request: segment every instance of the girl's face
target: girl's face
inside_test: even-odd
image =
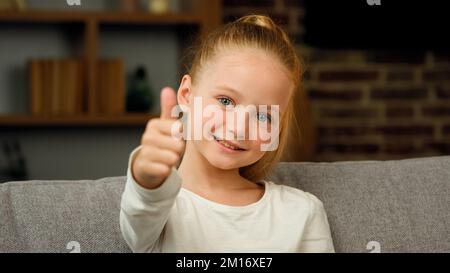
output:
[[[273,105],[278,105],[280,121],[294,87],[283,65],[274,57],[261,50],[253,49],[226,50],[204,66],[197,79],[195,86],[191,85],[191,79],[188,75],[184,76],[178,93],[179,103],[189,107],[190,113],[191,125],[195,124],[195,111],[202,111],[207,107],[213,105],[222,112],[223,118],[219,120],[203,115],[201,119],[203,129],[208,121],[210,130],[202,136],[209,134],[209,139],[191,140],[195,149],[212,165],[223,170],[229,170],[247,166],[259,160],[266,153],[260,146],[271,142],[258,133],[256,139],[249,139],[249,125],[253,122],[262,124],[266,122],[268,128],[275,127],[271,124],[275,119],[270,117],[271,111],[254,113],[256,115],[245,114],[245,124],[237,124],[237,112],[229,109],[238,109],[237,104],[246,107],[254,105],[257,111],[261,110],[259,105],[267,105],[268,109]],[[213,139],[225,139],[241,149],[237,151],[228,149],[219,141]],[[194,98],[201,98],[201,109],[194,108]],[[227,113],[234,115],[234,120],[227,118]],[[191,127],[191,133],[195,130]]]

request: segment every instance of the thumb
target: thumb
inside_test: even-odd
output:
[[[172,88],[168,87],[166,87],[162,89],[161,94],[161,119],[172,119],[175,117],[171,117],[171,112],[173,108],[177,105],[177,97],[175,92]]]

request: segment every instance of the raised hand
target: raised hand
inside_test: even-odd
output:
[[[131,169],[134,178],[143,188],[152,189],[159,187],[169,175],[173,166],[178,163],[185,149],[185,141],[172,135],[172,127],[176,126],[181,129],[181,122],[175,118],[171,116],[171,111],[177,104],[177,99],[175,91],[171,88],[166,87],[161,92],[161,114],[160,118],[153,118],[148,122],[144,133],[141,140],[141,148],[132,163]]]

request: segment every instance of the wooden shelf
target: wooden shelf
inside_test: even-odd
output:
[[[84,65],[83,95],[86,100],[87,114],[73,117],[61,116],[57,117],[20,115],[0,116],[0,128],[47,127],[120,126],[144,126],[152,116],[139,114],[125,114],[121,116],[101,116],[99,108],[98,79],[97,66],[100,54],[100,36],[103,25],[131,25],[132,30],[136,25],[190,26],[194,26],[202,36],[221,24],[221,0],[199,0],[195,13],[173,13],[155,14],[143,12],[99,11],[46,11],[42,10],[12,11],[0,11],[0,24],[19,23],[25,23],[24,27],[37,24],[79,24],[83,26],[81,50],[80,54]]]
[[[0,115],[0,128],[9,127],[53,127],[112,127],[141,126],[145,126],[148,121],[153,118],[158,117],[158,115],[142,114],[125,114],[127,115],[113,116],[91,116],[87,115],[75,116],[41,116],[19,115]]]
[[[28,11],[22,12],[0,11],[0,22],[20,22],[43,23],[61,23],[65,22],[70,23],[85,23],[89,21],[93,21],[99,23],[112,23],[131,24],[135,23],[140,24],[155,24],[159,25],[164,24],[203,24],[203,17],[197,14],[183,13],[175,13],[155,14],[140,12],[127,13],[123,12],[92,12],[86,11],[82,12],[78,11]]]

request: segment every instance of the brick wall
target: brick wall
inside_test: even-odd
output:
[[[321,50],[302,44],[301,39],[303,31],[301,24],[304,12],[300,1],[290,0],[224,0],[223,18],[225,22],[249,13],[259,13],[268,14],[284,27],[296,42],[299,54],[305,59],[306,71],[303,87],[309,98],[314,127],[316,128],[316,152],[310,161],[327,161],[375,159],[381,160],[450,154],[450,55],[431,52],[420,53],[343,50]]]
[[[450,63],[445,58],[441,58],[430,52],[416,55],[412,58],[398,53],[382,54],[383,58],[378,58],[379,52],[322,52],[311,49],[312,53],[308,57],[309,71],[303,85],[310,99],[318,137],[317,160],[358,159],[389,159],[450,154],[450,135],[447,130],[450,125]]]

